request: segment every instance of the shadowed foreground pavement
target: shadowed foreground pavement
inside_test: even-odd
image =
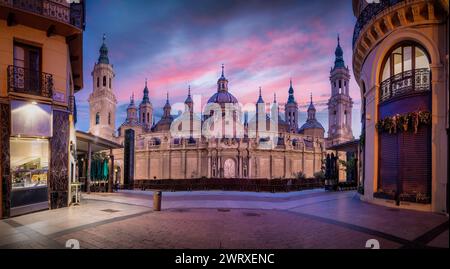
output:
[[[361,202],[354,192],[337,192],[331,193],[320,190],[312,190],[292,193],[257,193],[212,191],[208,192],[187,192],[163,193],[162,212],[152,212],[152,192],[128,191],[111,194],[84,194],[81,205],[68,208],[40,212],[0,221],[0,248],[64,248],[67,240],[72,239],[79,240],[81,248],[248,248],[252,249],[271,248],[365,248],[366,241],[370,239],[378,239],[381,248],[428,247],[440,247],[449,248],[448,217],[437,214],[389,208]]]

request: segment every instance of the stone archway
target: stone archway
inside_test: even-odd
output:
[[[230,158],[229,158],[225,160],[223,170],[224,168],[224,177],[227,178],[235,178],[236,176],[236,163],[234,159]]]

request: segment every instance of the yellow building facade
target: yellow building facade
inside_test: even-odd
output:
[[[0,2],[0,134],[1,216],[8,217],[46,208],[52,209],[67,206],[70,202],[70,183],[74,176],[75,159],[73,155],[75,148],[75,140],[74,93],[83,88],[82,63],[82,48],[84,24],[84,1],[70,4],[66,1],[58,0],[28,1],[6,0]]]

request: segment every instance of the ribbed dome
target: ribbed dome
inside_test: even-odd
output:
[[[324,130],[323,126],[316,120],[315,119],[313,120],[307,120],[307,122],[301,126],[300,131],[302,131],[306,129],[322,129]]]
[[[172,116],[170,115],[171,116],[161,118],[155,125],[152,129],[152,130],[157,132],[160,131],[170,131],[170,128],[173,121],[174,120]]]
[[[217,92],[209,98],[208,103],[216,103],[220,104],[231,103],[238,103],[238,102],[237,98],[227,91],[220,91],[218,92]]]

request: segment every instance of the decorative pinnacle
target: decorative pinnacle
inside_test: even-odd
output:
[[[103,38],[103,43],[105,43],[106,38],[106,34],[104,32],[103,36],[102,40]]]
[[[147,78],[145,78],[145,87],[147,87]]]
[[[191,94],[190,84],[189,86],[188,84],[188,96],[192,95]]]
[[[224,77],[224,65],[223,63],[221,69],[222,67],[222,77]]]
[[[312,91],[310,94],[310,99],[311,105],[313,101],[312,100]]]
[[[278,102],[276,100],[276,93],[274,93],[274,103]]]
[[[339,34],[338,32],[337,37],[338,45],[340,45],[340,39]]]

